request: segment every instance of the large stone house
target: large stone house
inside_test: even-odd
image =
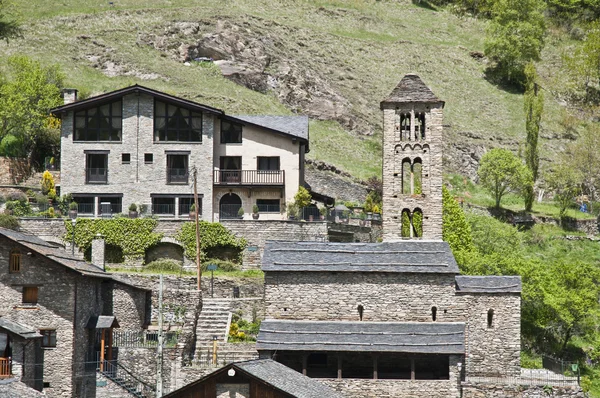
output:
[[[238,217],[239,208],[243,208],[246,218],[250,218],[254,204],[258,206],[262,219],[281,219],[285,210],[285,203],[291,201],[304,180],[304,156],[308,149],[308,118],[301,116],[228,116],[221,110],[140,86],[136,85],[77,102],[77,90],[64,90],[65,104],[50,111],[62,119],[61,136],[61,194],[71,194],[79,206],[79,214],[94,216],[126,212],[131,202],[146,207],[149,213],[163,217],[188,218],[193,199],[193,180],[195,171],[198,184],[201,218],[208,221]]]
[[[516,377],[520,375],[520,304],[521,281],[519,276],[462,276],[448,244],[442,240],[442,110],[444,105],[416,75],[406,75],[381,106],[383,113],[383,220],[384,243],[269,242],[265,247],[262,268],[265,273],[265,294],[266,318],[261,324],[256,346],[262,358],[272,358],[310,377],[316,377],[350,397],[460,397],[461,378],[475,376]]]
[[[104,271],[101,267],[73,258],[66,252],[34,236],[6,229],[0,227],[0,334],[0,372],[5,376],[20,377],[25,384],[43,391],[50,397],[95,397],[97,358],[111,359],[110,337],[113,327],[122,327],[132,330],[141,330],[149,323],[151,291],[131,285]],[[104,351],[100,354],[100,346],[106,347]]]

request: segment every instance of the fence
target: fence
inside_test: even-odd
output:
[[[113,330],[113,347],[146,348],[155,348],[158,344],[158,331],[119,331]],[[163,347],[176,347],[178,340],[178,332],[163,332]]]
[[[216,361],[214,361],[212,350],[208,350],[191,361],[191,366],[193,367],[208,368],[221,367],[234,362],[245,361],[254,359],[258,359],[258,353],[253,352],[239,351],[217,352]]]
[[[474,383],[508,385],[519,385],[534,386],[538,385],[543,386],[579,386],[579,372],[569,375],[558,374],[546,369],[521,369],[521,373],[520,376],[507,377],[481,376],[468,376],[464,381]]]

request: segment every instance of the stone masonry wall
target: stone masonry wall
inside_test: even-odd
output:
[[[151,319],[146,319],[150,303],[147,296],[152,293],[136,289],[121,283],[115,282],[113,285],[112,314],[116,317],[122,330],[139,330],[145,326]]]
[[[462,398],[537,398],[550,396],[557,397],[583,398],[587,395],[577,386],[552,387],[546,386],[505,385],[498,383],[476,383],[468,382],[462,384]]]
[[[31,168],[26,159],[16,159],[4,157],[0,157],[0,185],[14,185],[18,184],[28,177],[31,173]]]
[[[404,208],[411,210],[421,209],[423,213],[423,238],[432,239],[441,239],[442,211],[442,132],[443,114],[441,105],[417,104],[398,104],[404,107],[396,110],[397,104],[384,104],[383,115],[383,171],[382,175],[383,187],[383,233],[384,241],[401,238],[401,213]],[[396,112],[426,112],[426,134],[424,140],[414,141],[401,141],[398,133],[394,131]],[[412,162],[417,158],[422,159],[422,194],[416,195],[402,194],[402,161],[407,156]]]

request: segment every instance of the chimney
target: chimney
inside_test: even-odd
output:
[[[66,88],[62,90],[62,91],[64,103],[66,105],[77,101],[77,96],[78,90],[76,89],[70,88]]]
[[[101,234],[97,234],[95,238],[92,241],[91,256],[91,260],[92,264],[104,270],[105,270],[105,241]]]

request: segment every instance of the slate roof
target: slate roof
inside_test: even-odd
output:
[[[414,353],[441,354],[462,354],[465,350],[465,323],[415,322],[368,322],[265,320],[261,324],[256,346],[257,350],[304,351],[330,351],[381,352]]]
[[[136,84],[135,85],[127,87],[107,93],[81,100],[80,100],[51,109],[50,113],[57,115],[70,111],[75,111],[98,105],[104,103],[115,100],[129,94],[140,93],[147,94],[167,102],[173,103],[187,109],[209,112],[215,114],[224,114],[222,110],[201,104],[178,97],[167,94],[163,92]]]
[[[47,397],[46,395],[34,389],[29,387],[15,378],[8,379],[0,379],[0,397],[5,398],[30,398]]]
[[[86,325],[86,329],[108,329],[112,327],[116,328],[120,327],[115,317],[113,316],[107,316],[104,315],[100,316],[91,316],[88,321]]]
[[[442,241],[407,240],[406,241],[375,243],[288,242],[282,241],[268,241],[265,246],[263,258],[262,270],[266,272],[273,271],[288,271],[321,272],[325,271],[346,272],[378,272],[401,273],[442,273],[459,274],[459,269],[448,244]]]
[[[30,327],[7,319],[0,316],[0,329],[2,329],[19,336],[25,339],[40,338],[43,336],[38,333],[36,329]]]
[[[325,385],[277,362],[270,359],[255,360],[232,363],[183,387],[164,396],[163,398],[188,396],[195,391],[196,386],[201,385],[207,380],[232,369],[245,375],[271,386],[275,389],[296,398],[341,398],[344,396]]]
[[[406,103],[410,102],[427,103],[439,103],[444,104],[425,84],[417,74],[406,74],[401,80],[396,87],[387,98],[382,101],[381,104],[388,103]]]
[[[232,119],[236,119],[239,121],[248,123],[286,134],[300,139],[306,141],[309,139],[309,121],[308,116],[288,116],[252,115],[233,115],[226,118]]]
[[[522,289],[521,278],[520,276],[456,276],[456,289],[457,293],[521,293]]]

